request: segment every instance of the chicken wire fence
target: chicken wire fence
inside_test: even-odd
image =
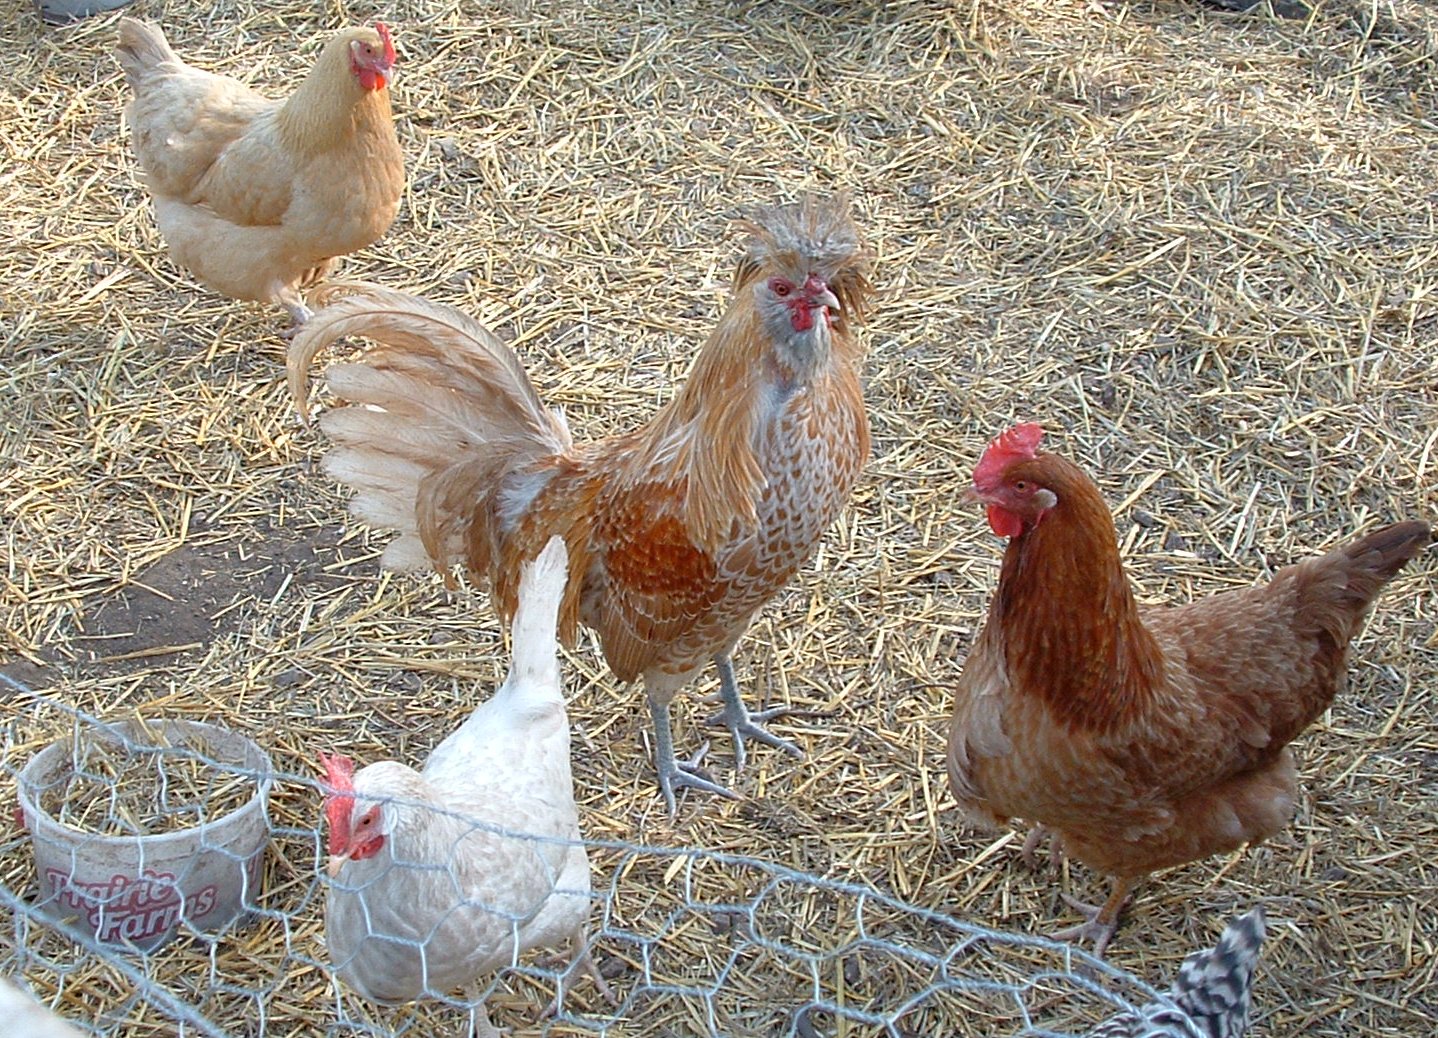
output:
[[[3,679],[9,700],[4,727],[3,783],[16,818],[2,851],[0,974],[23,982],[33,996],[83,1031],[101,1035],[425,1035],[464,1033],[469,1007],[482,998],[494,1023],[523,1033],[623,1035],[1075,1035],[1113,1013],[1158,999],[1153,987],[1069,946],[994,929],[915,906],[866,886],[816,876],[744,855],[611,841],[586,841],[594,875],[589,950],[614,997],[602,999],[594,978],[558,959],[525,954],[469,992],[390,1008],[366,1002],[338,981],[324,946],[325,865],[321,780],[271,765],[267,756],[155,722],[112,724]],[[152,854],[129,864],[137,880],[99,864],[119,846],[132,847],[138,831],[170,833],[143,841],[196,837],[194,850],[226,866],[210,876]],[[258,804],[262,825],[255,859],[226,823]],[[33,817],[37,810],[58,822],[70,844],[57,859]],[[234,922],[212,931],[228,884],[240,900]],[[171,926],[176,936],[160,947],[144,947]],[[49,769],[31,763],[49,745]]]

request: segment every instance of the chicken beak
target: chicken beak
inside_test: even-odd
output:
[[[983,497],[975,486],[970,485],[961,493],[960,502],[966,505],[971,504],[983,503]]]
[[[326,872],[330,878],[337,878],[344,865],[348,859],[348,855],[329,855],[326,867]]]
[[[839,312],[840,306],[838,299],[831,290],[826,287],[821,291],[817,293],[812,297],[811,308],[819,306],[827,307],[829,311],[836,314]]]

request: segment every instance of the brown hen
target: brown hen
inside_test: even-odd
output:
[[[579,622],[597,631],[607,663],[620,680],[643,679],[655,730],[658,780],[672,815],[678,786],[729,794],[674,758],[669,715],[670,700],[713,659],[720,677],[723,711],[742,768],[746,735],[800,756],[798,748],[760,726],[777,711],[751,715],[740,700],[730,654],[755,614],[810,557],[847,499],[870,449],[859,375],[864,350],[856,333],[871,297],[867,257],[844,200],[811,200],[764,210],[745,226],[751,238],[734,280],[733,297],[681,390],[650,422],[633,432],[575,445],[561,416],[545,409],[513,351],[480,325],[452,308],[366,285],[318,312],[291,346],[290,381],[295,400],[304,410],[309,366],[319,349],[345,335],[362,335],[378,343],[357,363],[331,366],[327,375],[331,392],[351,405],[326,411],[319,424],[335,445],[325,459],[325,470],[356,490],[351,509],[366,521],[400,530],[383,559],[393,569],[465,567],[472,577],[491,584],[497,608],[506,619],[514,612],[520,565],[556,534],[566,539],[572,578],[559,614],[562,636],[571,644]]]
[[[1144,875],[1264,839],[1286,825],[1294,810],[1298,779],[1288,744],[1323,712],[1345,686],[1348,646],[1382,587],[1432,540],[1428,524],[1407,521],[1379,529],[1322,556],[1279,570],[1270,582],[1170,608],[1139,606],[1123,569],[1111,513],[1090,477],[1066,459],[1037,449],[1042,430],[1031,424],[1013,427],[992,442],[974,472],[974,496],[985,504],[994,533],[1010,538],[989,615],[961,674],[949,736],[948,767],[953,795],[971,816],[991,824],[1018,817],[1054,829],[1066,853],[1114,878],[1113,894],[1099,911],[1080,905],[1091,920],[1061,935],[1091,937],[1102,955],[1129,891]]]

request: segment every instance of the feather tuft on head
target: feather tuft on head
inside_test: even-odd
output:
[[[329,826],[328,848],[331,855],[340,854],[349,843],[351,815],[354,803],[353,786],[354,763],[345,755],[328,755],[321,752],[320,759],[325,771],[325,783],[329,788],[325,800],[325,813]]]
[[[990,492],[997,488],[1008,468],[1017,461],[1034,459],[1037,455],[1037,449],[1043,437],[1043,429],[1039,424],[1030,422],[1018,424],[1002,432],[991,441],[974,470],[973,481],[975,488],[982,492]]]
[[[382,39],[384,46],[384,55],[386,68],[392,66],[397,62],[397,54],[393,42],[390,29],[384,21],[376,21],[374,26],[376,31]]]
[[[861,323],[868,312],[874,290],[870,280],[871,259],[853,220],[848,195],[841,193],[830,197],[806,196],[796,203],[773,205],[759,208],[737,225],[748,234],[747,249],[734,275],[736,288],[778,267],[818,276],[838,298],[843,318]]]

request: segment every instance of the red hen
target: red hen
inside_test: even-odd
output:
[[[1348,646],[1382,587],[1432,540],[1428,524],[1408,521],[1381,528],[1318,558],[1282,569],[1265,585],[1224,593],[1171,609],[1138,605],[1122,565],[1111,513],[1090,477],[1066,459],[1038,450],[1042,430],[1029,423],[1010,429],[992,442],[974,472],[973,496],[986,505],[992,530],[1009,540],[994,601],[959,681],[949,738],[948,765],[952,793],[971,816],[992,824],[1019,817],[1057,831],[1065,852],[1115,879],[1113,894],[1100,910],[1083,906],[1091,921],[1062,935],[1091,937],[1102,955],[1130,889],[1146,874],[1259,841],[1285,826],[1293,813],[1298,779],[1288,744],[1323,712],[1345,686]]]

